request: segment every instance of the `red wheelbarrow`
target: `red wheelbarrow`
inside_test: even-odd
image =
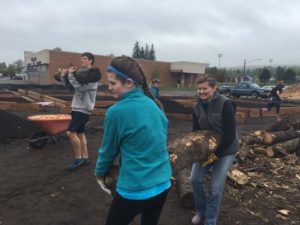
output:
[[[39,125],[40,129],[39,131],[35,132],[28,138],[29,146],[36,149],[41,148],[46,145],[49,138],[54,142],[60,138],[67,139],[66,137],[62,136],[62,135],[68,128],[69,124],[71,120],[71,115],[65,114],[49,114],[47,115],[39,115],[29,116],[28,119],[29,120],[38,125]]]

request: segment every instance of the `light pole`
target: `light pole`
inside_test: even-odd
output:
[[[247,62],[246,58],[245,60],[244,58],[244,66],[243,71],[244,69],[243,73],[244,71],[244,78],[246,75],[246,65],[252,63],[250,62],[258,61],[262,60],[259,58],[255,58],[257,59],[253,59]]]
[[[220,70],[220,58],[224,55],[220,53],[217,54],[219,60],[218,63],[219,61],[218,67]]]
[[[271,68],[271,65],[273,61],[274,60],[270,58],[269,60],[270,66]]]

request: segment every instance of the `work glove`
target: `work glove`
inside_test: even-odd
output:
[[[201,164],[203,165],[201,166],[205,167],[209,165],[218,160],[218,157],[213,153],[209,155],[207,160]]]
[[[97,175],[96,180],[102,190],[106,193],[111,196],[112,195],[111,190],[109,190],[105,182],[105,178],[104,177],[100,177],[98,176]]]

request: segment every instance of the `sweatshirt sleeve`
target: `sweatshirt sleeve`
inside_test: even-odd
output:
[[[105,174],[113,163],[115,159],[119,154],[119,148],[117,142],[118,136],[117,129],[117,125],[115,121],[108,115],[106,115],[104,123],[104,133],[101,146],[99,150],[98,157],[96,164],[95,173],[96,176],[104,176]]]
[[[77,81],[73,73],[69,73],[68,75],[68,79],[70,83],[74,88],[75,89],[79,91],[80,92],[82,92],[90,90],[90,85],[86,84],[82,84]]]
[[[226,148],[234,141],[236,134],[236,129],[235,114],[234,107],[231,101],[226,101],[224,104],[222,111],[222,119],[223,133],[224,133],[220,144],[218,150],[217,148],[216,154],[219,158],[220,157]]]

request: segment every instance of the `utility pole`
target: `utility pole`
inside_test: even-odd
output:
[[[220,58],[224,55],[220,53],[217,54],[219,60],[218,63],[218,67],[220,70]]]
[[[246,65],[252,62],[257,61],[261,61],[261,59],[259,58],[255,58],[257,59],[253,59],[247,62],[246,58],[245,60],[244,58],[244,63],[243,72],[245,78],[246,75]]]

